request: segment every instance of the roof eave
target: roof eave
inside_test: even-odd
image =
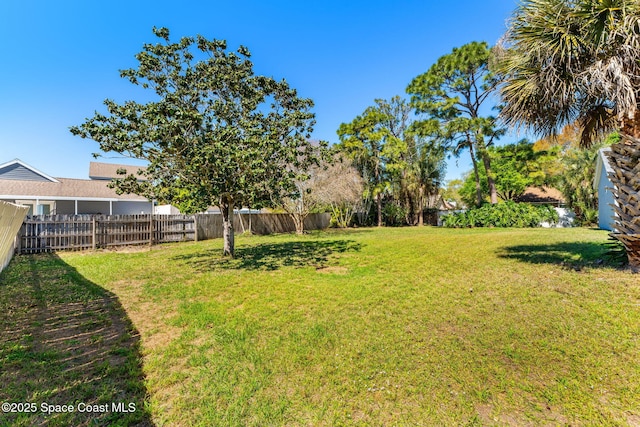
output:
[[[126,201],[131,202],[139,202],[150,203],[151,201],[147,199],[135,199],[113,198],[89,197],[56,196],[49,196],[45,195],[41,196],[31,195],[4,195],[0,194],[0,200],[6,199],[23,200],[36,199],[40,200],[63,201],[73,200],[82,201],[103,201],[122,202]]]

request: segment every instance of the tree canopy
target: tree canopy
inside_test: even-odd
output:
[[[438,193],[444,170],[444,153],[438,142],[422,136],[415,131],[414,122],[410,117],[412,108],[407,101],[399,96],[394,96],[390,100],[376,99],[374,104],[350,122],[341,124],[338,132],[341,142],[337,148],[351,159],[366,183],[365,200],[375,200],[378,227],[383,224],[383,217],[387,217],[388,223],[424,224],[423,212]],[[367,202],[364,209],[368,211]]]
[[[516,143],[490,147],[488,151],[491,158],[491,162],[494,173],[497,193],[502,201],[515,200],[524,193],[529,186],[552,186],[556,183],[558,176],[561,172],[560,149],[556,146],[546,150],[536,150],[535,145],[525,139]],[[474,180],[470,174],[465,181],[461,192],[466,203],[470,204],[474,197]],[[483,198],[489,195],[487,186],[483,184],[482,189]],[[484,171],[480,170],[480,174],[484,179]]]
[[[494,116],[483,115],[481,110],[496,87],[496,81],[488,67],[490,51],[486,42],[473,42],[453,49],[451,53],[443,56],[424,73],[414,78],[407,88],[407,92],[411,95],[411,105],[415,108],[417,113],[425,115],[425,119],[417,122],[414,126],[417,132],[423,135],[436,135],[444,141],[451,152],[457,155],[464,149],[469,149],[471,156],[477,181],[478,197],[477,203],[481,203],[479,176],[477,172],[476,155],[483,162],[487,184],[490,190],[492,204],[497,202],[497,196],[487,148],[504,133],[497,125]]]
[[[73,134],[98,141],[101,151],[118,153],[149,162],[143,173],[145,181],[131,174],[111,183],[117,191],[134,193],[177,205],[184,213],[200,212],[211,205],[218,205],[223,213],[225,242],[224,252],[230,256],[234,254],[232,220],[234,207],[277,199],[296,193],[295,180],[298,171],[316,163],[316,157],[308,140],[314,124],[313,101],[299,97],[286,81],[254,74],[249,50],[242,45],[234,52],[228,50],[225,40],[208,40],[202,36],[181,38],[179,42],[171,42],[167,28],[154,28],[153,32],[161,41],[155,44],[145,44],[142,51],[136,55],[139,67],[120,71],[121,77],[149,91],[153,100],[143,103],[132,101],[121,103],[108,99],[104,102],[108,114],[97,113],[82,124],[71,128]]]
[[[576,123],[580,125],[582,143],[587,146],[604,134],[618,129],[621,124],[627,126],[630,134],[634,134],[633,123],[640,120],[635,114],[640,104],[640,4],[634,0],[526,0],[521,3],[509,23],[509,29],[502,41],[494,50],[492,68],[501,78],[500,90],[503,102],[502,117],[512,126],[526,125],[542,135],[554,134],[567,124]],[[640,137],[640,126],[636,126],[637,133]]]
[[[402,150],[403,140],[397,136],[399,131],[394,132],[394,128],[402,126],[395,119],[392,110],[391,103],[381,99],[375,99],[375,106],[367,107],[364,112],[348,123],[342,123],[337,132],[341,142],[339,150],[343,152],[352,160],[355,167],[359,170],[367,184],[367,198],[371,200],[375,199],[377,208],[377,225],[382,226],[382,194],[390,186],[390,179],[387,166],[395,163],[396,157]],[[395,103],[403,103],[398,96]]]

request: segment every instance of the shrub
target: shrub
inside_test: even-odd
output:
[[[394,203],[387,203],[383,208],[382,212],[383,216],[383,220],[386,226],[401,226],[406,224],[406,219],[407,213],[407,209]]]
[[[476,227],[516,227],[520,228],[529,227],[539,227],[542,222],[552,223],[557,223],[559,218],[557,212],[551,206],[535,206],[524,203],[517,203],[510,201],[493,205],[486,204],[479,208],[470,209],[464,212],[451,214],[443,216],[443,226],[451,228]]]

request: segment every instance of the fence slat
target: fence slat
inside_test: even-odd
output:
[[[28,208],[0,201],[0,271],[2,271],[10,261],[15,251],[15,247],[17,236],[20,232],[21,228],[21,224],[27,212]]]

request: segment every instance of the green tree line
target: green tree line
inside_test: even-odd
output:
[[[640,270],[640,214],[634,201],[640,189],[637,161],[640,151],[640,8],[637,0],[523,0],[510,20],[508,31],[497,46],[491,47],[484,42],[472,42],[453,49],[406,85],[408,98],[379,99],[337,130],[340,141],[330,154],[324,143],[313,145],[309,139],[315,123],[312,100],[302,97],[285,81],[254,74],[249,50],[241,45],[235,52],[227,50],[226,41],[186,37],[173,43],[166,28],[153,29],[160,42],[146,45],[137,56],[139,67],[121,71],[121,77],[149,91],[156,99],[146,103],[105,101],[107,114],[97,113],[80,125],[71,128],[72,133],[98,142],[101,150],[148,161],[144,177],[125,175],[111,184],[117,191],[135,193],[178,205],[185,212],[195,212],[213,204],[219,206],[224,218],[225,253],[233,257],[233,209],[245,206],[291,206],[292,215],[303,215],[310,210],[300,206],[303,199],[353,213],[366,225],[424,224],[427,210],[440,206],[446,158],[469,152],[473,168],[465,182],[449,185],[449,196],[456,187],[469,207],[515,199],[527,186],[554,185],[562,189],[568,202],[587,223],[596,207],[590,182],[596,147],[612,132],[618,132],[619,140],[610,140],[616,215],[616,238],[625,246],[631,265]],[[497,144],[507,128],[524,127],[553,140],[569,124],[577,130],[571,144]],[[362,193],[357,206],[352,193],[348,202],[325,193],[321,198],[310,196],[331,181],[321,174],[337,161],[342,162],[343,182]],[[337,215],[345,226],[352,216]],[[496,103],[498,115],[491,114]]]

